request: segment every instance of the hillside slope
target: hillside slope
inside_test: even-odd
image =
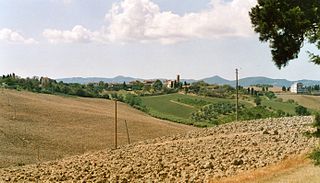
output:
[[[105,182],[194,182],[204,182],[220,180],[220,178],[232,176],[278,163],[288,158],[305,152],[315,145],[316,139],[304,137],[303,132],[311,130],[312,117],[295,117],[293,118],[270,119],[233,123],[207,129],[199,129],[188,133],[159,138],[125,146],[116,150],[107,149],[105,150],[67,158],[61,161],[55,161],[34,165],[5,169],[0,169],[0,173],[3,181],[38,181],[42,182],[49,181],[74,181]]]
[[[94,151],[107,148],[114,147],[114,102],[108,100],[58,96],[8,90],[1,90],[0,95],[0,168],[4,167],[28,164],[43,161],[59,159],[67,156],[79,154],[89,151]],[[188,131],[195,128],[188,126],[182,125],[152,118],[139,111],[132,108],[125,104],[119,103],[118,140],[119,145],[127,144],[127,138],[124,120],[127,120],[131,141],[134,142]]]

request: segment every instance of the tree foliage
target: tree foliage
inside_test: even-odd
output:
[[[320,49],[320,0],[259,0],[257,5],[251,9],[250,16],[255,32],[259,33],[259,40],[265,42],[269,41],[273,60],[278,67],[280,68],[287,65],[290,60],[297,58],[301,48],[306,40]],[[309,53],[311,61],[317,64],[320,64],[320,56],[310,52]]]
[[[300,116],[306,116],[310,115],[310,113],[307,108],[306,108],[303,106],[300,105],[296,107],[295,110],[296,114]]]

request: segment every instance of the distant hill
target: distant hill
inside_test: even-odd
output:
[[[305,80],[291,81],[284,79],[274,79],[266,77],[248,77],[244,78],[241,78],[238,83],[242,86],[248,86],[260,84],[265,84],[282,87],[283,86],[289,87],[290,86],[295,82],[300,82],[307,86],[313,85],[317,84],[320,85],[320,81],[314,80]],[[121,83],[125,82],[128,83],[132,81],[136,81],[137,80],[142,81],[145,79],[129,77],[121,76],[116,76],[118,77],[111,78],[89,77],[85,78],[81,77],[77,77],[67,78],[55,79],[58,81],[62,81],[65,83],[77,83],[84,84],[102,81],[108,83]],[[198,81],[204,81],[210,84],[228,85],[235,86],[235,80],[228,80],[223,78],[219,76],[212,76],[214,77],[210,77],[198,80],[190,79],[181,79],[182,82],[186,81],[188,83],[192,83]],[[167,79],[161,78],[162,79],[159,79],[163,81]]]
[[[212,77],[201,79],[207,83],[212,84],[220,84],[218,85],[229,84],[229,85],[233,82],[228,80],[227,80],[219,76],[214,76]]]
[[[137,80],[142,81],[143,79],[136,78],[130,77],[120,76],[118,76],[113,78],[109,78],[91,77],[82,78],[84,77],[78,77],[66,78],[56,79],[59,83],[59,81],[63,81],[65,83],[75,83],[84,84],[93,83],[97,83],[101,81],[105,82],[106,83],[121,83],[125,82],[128,83],[132,81],[136,81]]]
[[[273,79],[265,77],[248,77],[246,78],[240,79],[240,85],[245,86],[247,86],[259,84],[264,84],[276,86],[284,86],[288,87],[292,85],[294,82],[295,81],[291,81],[284,79]]]
[[[288,87],[292,85],[295,82],[300,82],[307,86],[316,85],[316,84],[320,85],[320,81],[314,80],[305,80],[291,81],[284,79],[274,79],[266,77],[247,77],[239,80],[239,84],[242,86],[248,86],[260,84],[264,84],[276,86],[280,87],[284,86]],[[218,76],[213,76],[213,77],[202,79],[206,82],[210,84],[218,84],[222,85],[225,84],[233,86],[235,86],[235,80],[227,80]]]

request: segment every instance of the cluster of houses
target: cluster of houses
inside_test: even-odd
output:
[[[306,93],[307,89],[306,88],[302,83],[296,82],[295,83],[291,85],[290,90],[290,92],[298,94]]]
[[[177,86],[181,84],[180,75],[177,75],[176,79],[174,80],[166,80],[162,81],[164,86],[166,86],[168,88],[175,88],[179,87]],[[148,85],[152,86],[155,82],[157,80],[144,80],[143,83],[144,85]]]

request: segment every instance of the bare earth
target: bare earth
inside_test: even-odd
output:
[[[114,147],[114,102],[108,100],[58,96],[8,90],[0,91],[0,168],[12,166],[18,166],[46,161],[59,159],[73,155],[78,155],[90,151],[100,150]],[[118,140],[118,145],[123,145],[128,144],[124,121],[127,120],[131,141],[136,142],[143,140],[189,131],[195,128],[152,118],[137,110],[130,107],[125,104],[119,103]]]
[[[320,181],[320,167],[316,167],[310,163],[282,174],[269,178],[266,180],[259,181],[258,183],[319,183]]]
[[[63,181],[68,182],[78,182],[82,181],[93,182],[233,182],[259,182],[262,177],[276,178],[278,172],[283,169],[290,171],[292,164],[304,165],[304,159],[299,160],[295,157],[303,155],[316,145],[316,139],[305,137],[302,132],[314,130],[309,126],[312,122],[312,117],[295,117],[291,118],[270,119],[233,123],[207,129],[200,129],[185,133],[158,138],[124,146],[116,150],[108,149],[82,155],[69,157],[59,161],[46,162],[35,165],[0,169],[0,181],[16,182],[35,181],[44,182],[48,181],[53,182]],[[277,179],[269,179],[263,181],[277,181]],[[282,163],[288,161],[283,166]]]

